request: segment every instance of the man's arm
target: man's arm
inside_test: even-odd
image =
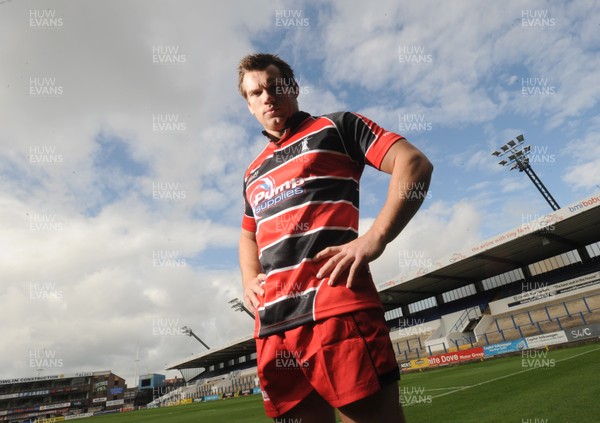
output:
[[[256,241],[255,234],[242,228],[239,243],[239,257],[242,276],[242,281],[244,296],[244,301],[247,306],[254,314],[260,302],[257,296],[264,295],[264,291],[260,285],[264,280],[265,276],[262,272],[261,266],[258,257],[258,247]]]
[[[381,166],[381,170],[391,175],[387,198],[385,203],[371,227],[366,233],[347,244],[325,248],[315,256],[315,260],[328,259],[320,269],[318,277],[323,278],[329,276],[329,285],[333,285],[338,277],[345,271],[349,270],[346,286],[351,289],[354,277],[359,268],[374,260],[382,254],[387,244],[398,236],[420,207],[426,195],[430,182],[433,166],[424,154],[406,140],[401,140],[392,145],[384,157]]]

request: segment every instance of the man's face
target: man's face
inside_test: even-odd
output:
[[[285,124],[288,118],[294,113],[298,111],[297,98],[292,81],[288,81],[280,76],[280,70],[274,65],[269,65],[265,70],[245,72],[242,84],[243,89],[246,94],[246,98],[249,110],[256,118],[266,131],[278,137],[280,137],[285,129]]]

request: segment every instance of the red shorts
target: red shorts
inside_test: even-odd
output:
[[[299,403],[314,390],[330,404],[336,408],[352,403],[375,393],[384,387],[399,380],[399,371],[382,310],[372,309],[359,311],[329,318],[301,326],[283,333],[256,339],[258,373],[267,416],[274,418],[283,415]]]

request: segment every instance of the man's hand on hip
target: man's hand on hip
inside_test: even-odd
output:
[[[348,243],[338,246],[334,246],[326,248],[315,255],[314,260],[316,261],[328,259],[320,269],[317,277],[322,278],[329,277],[328,285],[334,285],[344,272],[348,271],[348,275],[346,283],[346,288],[352,288],[357,273],[361,268],[377,258],[383,253],[386,245],[384,241],[378,238],[368,231],[367,233]]]
[[[244,302],[248,308],[252,313],[256,313],[256,311],[260,303],[258,296],[263,296],[265,292],[261,285],[265,282],[266,276],[264,273],[261,273],[244,285]]]

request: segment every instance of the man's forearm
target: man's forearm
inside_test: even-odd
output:
[[[258,259],[258,247],[254,238],[249,232],[245,233],[244,232],[240,235],[239,246],[239,253],[240,267],[242,275],[242,283],[244,288],[246,288],[247,283],[255,278],[259,274],[262,272],[260,263]]]
[[[393,161],[391,176],[386,202],[369,230],[383,243],[387,244],[396,238],[417,212],[428,192],[433,167],[429,160],[416,149],[408,154],[396,154]]]

